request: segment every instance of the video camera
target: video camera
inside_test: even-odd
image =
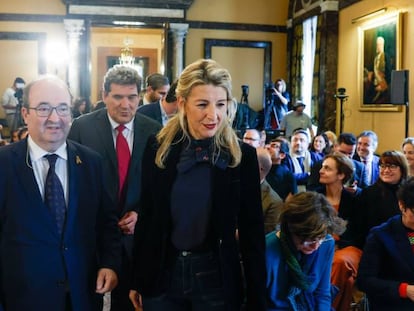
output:
[[[247,85],[241,85],[242,91],[242,96],[246,97],[247,99],[249,92],[249,86]]]
[[[14,95],[18,100],[20,104],[22,101],[23,94],[23,90],[22,88],[18,88],[15,93]]]
[[[335,97],[341,99],[345,99],[349,96],[347,95],[346,94],[346,89],[344,88],[338,88],[337,93],[336,95],[335,93]]]
[[[272,83],[266,83],[265,86],[265,93],[266,99],[271,99],[272,97],[275,93],[274,89],[275,87],[276,86]]]
[[[248,98],[249,90],[249,86],[247,85],[241,85],[242,93],[241,97],[240,104],[248,104]]]

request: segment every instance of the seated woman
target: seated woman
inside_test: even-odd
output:
[[[319,191],[326,195],[327,199],[330,203],[337,211],[339,216],[348,221],[348,226],[346,231],[339,237],[335,237],[336,241],[336,248],[332,264],[331,283],[339,288],[340,291],[333,303],[333,308],[338,311],[341,310],[349,310],[353,299],[354,284],[357,273],[358,266],[362,251],[358,248],[354,246],[356,237],[354,216],[355,202],[355,196],[345,189],[344,185],[352,178],[354,166],[351,159],[343,153],[335,152],[324,158],[320,172],[320,184],[324,185]]]
[[[402,184],[397,193],[399,207],[401,214],[392,217],[386,222],[372,229],[367,239],[364,249],[359,268],[357,282],[359,288],[367,293],[368,299],[373,310],[397,310],[402,311],[414,310],[414,208],[414,178],[411,177],[406,183]]]
[[[397,197],[396,193],[402,183],[406,181],[409,172],[407,161],[405,157],[401,152],[392,150],[383,152],[380,157],[380,170],[378,180],[372,185],[364,189],[358,199],[356,211],[358,215],[356,216],[358,232],[357,242],[359,247],[363,249],[364,243],[370,229],[381,224],[391,217],[400,213]]]
[[[344,232],[346,222],[340,218],[324,196],[315,192],[302,192],[291,197],[286,201],[279,216],[280,226],[280,231],[272,232],[266,236],[267,296],[267,311],[284,310],[330,310],[332,300],[330,279],[331,263],[334,251],[334,241],[331,234],[340,234]]]
[[[315,157],[316,161],[321,161],[324,157],[325,155],[329,153],[330,148],[329,145],[329,140],[325,133],[320,133],[313,138],[311,143],[309,147],[310,152],[314,154],[314,159]]]

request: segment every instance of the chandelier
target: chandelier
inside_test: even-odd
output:
[[[135,57],[133,56],[133,52],[131,47],[129,46],[133,44],[133,40],[129,38],[125,38],[124,41],[124,46],[121,50],[121,55],[119,58],[120,65],[128,66],[131,67],[135,67]]]

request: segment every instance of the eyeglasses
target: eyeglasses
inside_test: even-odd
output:
[[[387,168],[391,170],[395,170],[399,168],[399,166],[395,164],[381,164],[379,165],[380,169],[385,170]]]
[[[243,137],[243,140],[255,141],[259,141],[261,139],[257,139],[249,137]]]
[[[328,240],[326,236],[324,237],[312,240],[305,240],[301,242],[302,246],[307,247],[316,246],[316,245],[320,246],[321,244],[327,240]]]
[[[31,109],[36,111],[37,116],[42,117],[49,117],[52,113],[54,109],[58,115],[58,116],[65,117],[70,115],[71,111],[68,105],[66,104],[61,104],[55,107],[50,106],[52,105],[46,104],[39,104],[38,106],[34,108],[30,107],[27,109]]]

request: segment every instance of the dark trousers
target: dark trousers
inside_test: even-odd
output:
[[[199,254],[188,252],[180,252],[172,269],[170,285],[166,293],[157,297],[143,297],[143,310],[148,311],[224,311],[226,307],[219,266],[218,259],[212,252]]]
[[[65,303],[65,311],[73,311],[71,299],[71,297],[69,293],[66,294]]]
[[[123,247],[122,258],[122,264],[120,272],[118,278],[118,284],[115,288],[111,293],[111,311],[135,311],[132,303],[129,299],[130,284],[131,270],[131,261],[128,256],[124,248]]]

